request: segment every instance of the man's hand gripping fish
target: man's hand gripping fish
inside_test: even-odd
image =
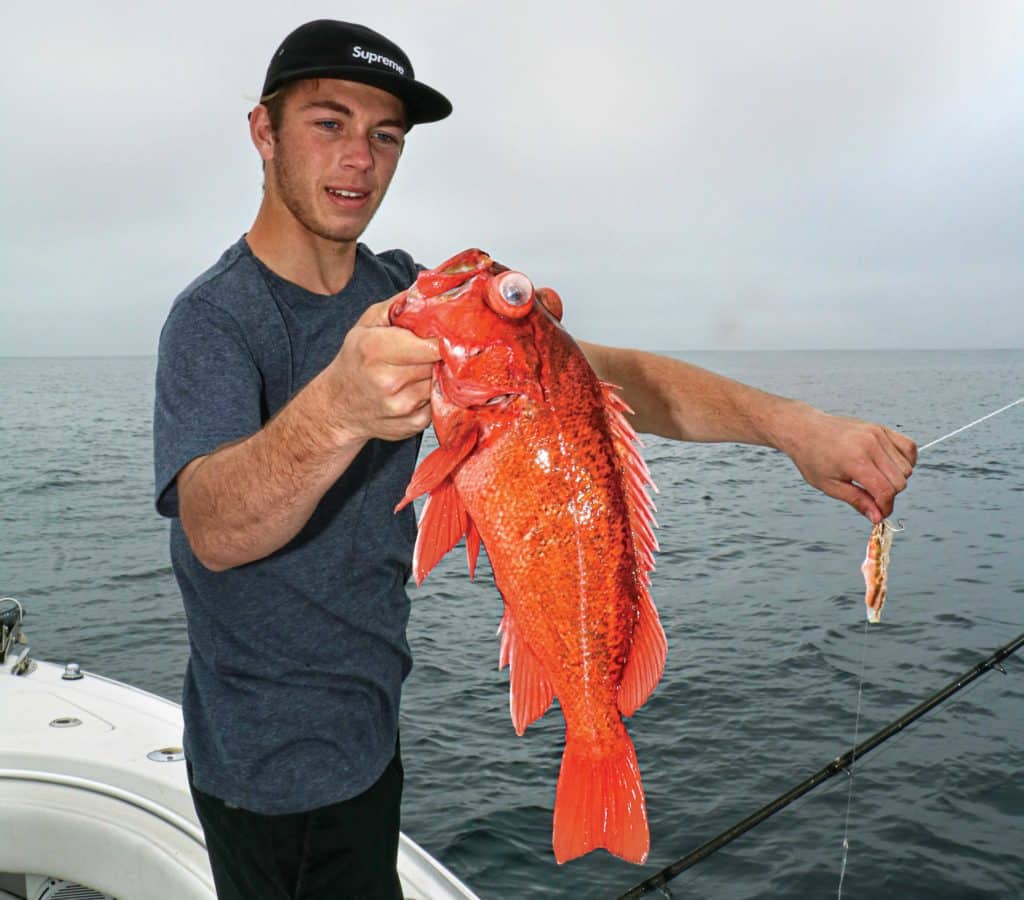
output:
[[[415,285],[391,306],[390,322],[439,341],[441,361],[435,365],[431,404],[439,447],[418,466],[400,507],[427,492],[413,560],[417,584],[465,534],[471,577],[482,541],[486,548],[505,607],[501,626],[500,665],[510,664],[510,709],[518,735],[558,697],[566,725],[565,746],[555,799],[553,849],[559,864],[600,847],[631,862],[644,863],[650,847],[645,802],[634,746],[622,722],[644,703],[660,679],[666,655],[666,639],[648,589],[654,564],[653,503],[645,488],[654,484],[637,448],[637,436],[622,414],[629,409],[593,372],[580,349],[559,323],[563,309],[558,295],[472,248],[419,275]]]

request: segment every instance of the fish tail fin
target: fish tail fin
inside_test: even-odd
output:
[[[624,860],[639,864],[645,862],[650,849],[645,798],[633,743],[623,727],[621,740],[611,756],[595,757],[586,753],[587,747],[582,741],[573,741],[568,734],[557,786],[554,814],[553,845],[556,860],[560,864],[602,847]]]

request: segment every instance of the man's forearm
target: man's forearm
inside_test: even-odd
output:
[[[204,565],[217,572],[265,557],[289,542],[308,520],[324,493],[350,464],[366,441],[362,438],[347,439],[321,424],[329,419],[324,413],[328,398],[320,376],[298,393],[265,427],[248,438],[223,447],[187,465],[179,475],[177,483],[182,524],[194,553]]]
[[[622,388],[622,397],[635,412],[630,422],[636,430],[675,439],[704,442],[730,441],[779,447],[784,429],[779,424],[793,414],[811,411],[805,404],[770,394],[684,362],[649,353],[579,342],[592,366],[601,378]]]
[[[828,495],[847,502],[875,523],[892,512],[895,495],[906,487],[918,450],[911,438],[874,423],[827,414],[807,404],[773,395],[688,364],[649,353],[580,343],[591,364],[601,378],[622,387],[622,398],[636,411],[631,424],[638,431],[689,441],[728,441],[772,446],[788,455],[807,482]]]

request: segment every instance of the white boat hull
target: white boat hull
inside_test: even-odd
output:
[[[28,659],[26,647],[8,656],[0,673],[0,898],[27,896],[35,874],[64,880],[122,900],[215,900],[215,893],[203,837],[189,794],[184,762],[181,757],[182,719],[179,705],[123,683],[87,673],[77,680],[64,680],[64,667]],[[409,900],[478,900],[477,896],[407,836],[401,835],[398,865],[404,891]]]

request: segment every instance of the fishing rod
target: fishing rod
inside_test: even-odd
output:
[[[1005,675],[1007,670],[1000,664],[1024,645],[1024,632],[1013,640],[999,648],[989,656],[914,708],[857,746],[828,764],[819,771],[724,832],[619,896],[615,900],[633,900],[662,887],[685,870],[698,863],[804,795],[841,772],[851,775],[849,768],[854,760],[858,760],[988,671],[994,669]]]

